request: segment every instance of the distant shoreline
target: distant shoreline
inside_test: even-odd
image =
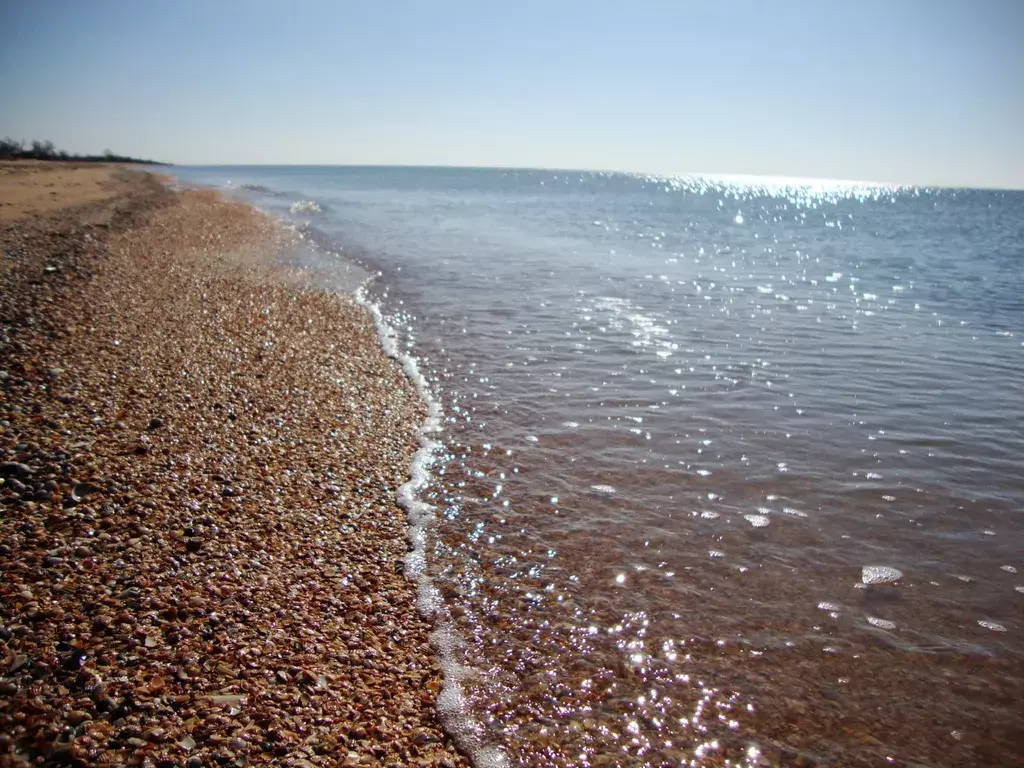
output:
[[[0,162],[8,163],[43,164],[70,164],[79,163],[92,165],[97,164],[122,165],[124,164],[156,166],[170,166],[174,164],[159,161],[123,156],[114,156],[110,158],[99,155],[70,155],[66,157],[49,157],[43,158],[14,156],[16,157],[4,156],[0,157]]]
[[[55,147],[52,142],[35,140],[29,142],[6,137],[0,140],[0,161],[13,161],[30,160],[47,162],[122,163],[149,165],[168,165],[158,161],[117,154],[108,149],[101,154],[73,154]]]

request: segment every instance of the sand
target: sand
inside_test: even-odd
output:
[[[115,194],[115,187],[110,178],[112,168],[98,164],[48,162],[25,160],[21,161],[0,161],[0,222],[13,221],[56,211],[66,207],[82,205],[108,199]]]
[[[204,191],[172,192],[153,175],[103,166],[71,167],[14,163],[0,168],[0,676],[0,765],[466,765],[440,728],[433,710],[442,675],[428,645],[429,625],[416,614],[414,585],[400,572],[408,541],[394,491],[405,481],[423,406],[401,371],[379,348],[370,316],[345,297],[305,288],[273,267],[272,249],[286,246],[289,234],[255,210]]]

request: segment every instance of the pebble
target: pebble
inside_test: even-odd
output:
[[[34,470],[26,464],[18,462],[7,461],[0,463],[0,475],[7,477],[19,477],[24,478],[33,474]]]

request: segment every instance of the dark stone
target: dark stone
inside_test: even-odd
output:
[[[70,671],[76,671],[82,668],[86,662],[87,654],[80,649],[74,649],[67,657],[62,664],[63,669]]]
[[[7,477],[26,477],[34,473],[34,470],[26,464],[18,462],[9,461],[0,463],[0,475]]]

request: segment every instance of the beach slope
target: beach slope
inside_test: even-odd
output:
[[[406,544],[404,518],[393,497],[406,477],[424,407],[398,367],[380,350],[370,316],[344,296],[306,288],[274,266],[273,252],[288,245],[289,234],[261,213],[207,191],[172,191],[154,175],[110,167],[75,168],[13,163],[0,170],[0,464],[0,764],[143,765],[466,765],[439,728],[433,709],[443,673],[430,654],[428,624],[415,613],[415,586],[400,573]]]

